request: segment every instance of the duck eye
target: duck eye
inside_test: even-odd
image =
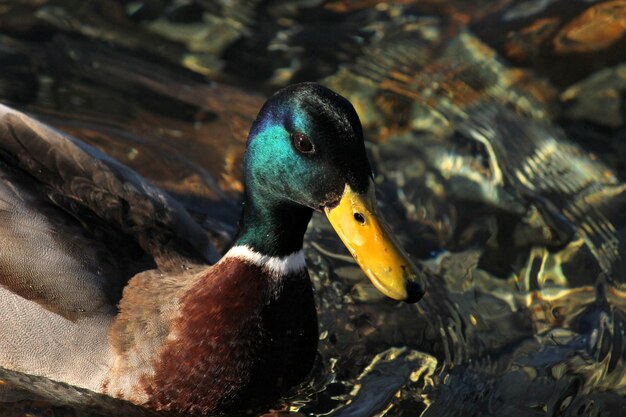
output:
[[[305,135],[301,133],[296,133],[291,135],[291,139],[294,146],[298,152],[307,154],[314,152],[314,148],[313,144],[309,138]]]

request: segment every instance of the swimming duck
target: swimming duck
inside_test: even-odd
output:
[[[365,150],[361,126],[356,112],[346,99],[319,84],[305,83],[283,88],[264,104],[250,130],[244,162],[244,207],[235,244],[216,264],[209,266],[216,254],[203,231],[180,204],[133,171],[86,144],[50,128],[21,113],[0,105],[0,310],[0,366],[65,382],[155,409],[204,415],[248,408],[272,400],[305,377],[313,365],[318,335],[315,306],[302,248],[304,233],[314,210],[323,211],[367,276],[380,291],[394,299],[415,302],[424,294],[417,270],[396,244],[377,215],[372,175]]]

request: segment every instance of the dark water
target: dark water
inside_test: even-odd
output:
[[[180,200],[209,233],[219,248],[226,248],[235,230],[242,186],[240,165],[247,129],[266,96],[283,85],[304,80],[320,81],[351,99],[364,123],[382,211],[405,248],[431,272],[427,296],[416,307],[387,301],[368,283],[323,217],[314,217],[306,238],[307,261],[315,286],[321,329],[318,363],[311,377],[286,398],[267,407],[270,414],[354,416],[626,416],[626,278],[626,185],[626,1],[541,0],[405,1],[389,4],[372,1],[148,0],[143,1],[77,0],[17,0],[0,3],[0,100],[76,136],[129,165]],[[27,389],[26,399],[0,404],[0,416],[128,416],[153,414],[129,405],[41,379],[0,370],[2,385]]]

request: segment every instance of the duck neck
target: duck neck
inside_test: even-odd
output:
[[[294,203],[267,198],[260,200],[246,189],[243,210],[240,222],[240,228],[236,240],[236,245],[246,245],[251,249],[264,255],[275,257],[284,257],[299,251],[302,249],[304,235],[312,215],[312,209],[298,205]]]

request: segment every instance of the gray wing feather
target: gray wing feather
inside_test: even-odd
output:
[[[123,287],[131,276],[155,265],[165,270],[187,263],[213,263],[217,258],[217,254],[204,231],[178,202],[133,171],[95,149],[40,123],[25,115],[0,104],[0,284],[25,298],[36,301],[45,307],[69,318],[92,313],[117,304]]]

